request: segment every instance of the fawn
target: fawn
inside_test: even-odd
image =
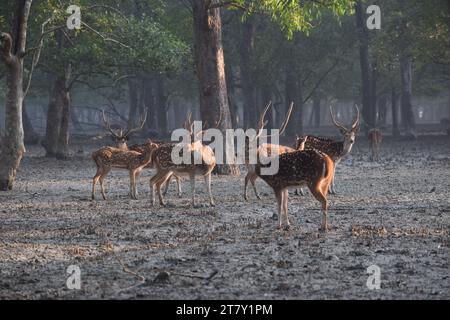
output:
[[[339,130],[343,137],[344,141],[337,141],[332,139],[313,136],[309,135],[304,144],[304,149],[316,149],[328,155],[333,160],[336,167],[343,157],[349,154],[355,141],[359,128],[359,120],[360,114],[358,106],[355,104],[354,106],[356,110],[356,118],[350,129],[348,129],[336,121],[334,117],[332,106],[330,104],[330,112],[332,121]],[[334,175],[333,177],[330,192],[331,194],[335,194],[334,179]],[[302,142],[303,137],[297,137],[297,145]]]
[[[209,200],[211,206],[215,206],[211,191],[211,174],[216,164],[215,154],[209,146],[203,145],[201,141],[194,139],[199,135],[203,134],[203,130],[194,135],[193,128],[192,115],[190,112],[185,127],[189,132],[194,141],[190,143],[175,143],[165,144],[161,146],[153,153],[152,160],[157,172],[150,180],[150,186],[152,198],[152,204],[155,205],[155,186],[158,194],[160,205],[165,206],[165,203],[161,193],[161,185],[165,183],[169,179],[172,174],[181,175],[188,175],[190,179],[192,195],[192,206],[195,206],[195,175],[203,176],[208,190]],[[195,157],[201,158],[201,164],[187,163],[175,164],[172,159],[172,152],[175,147],[187,152],[191,157],[191,161]],[[219,120],[215,127],[218,127]]]
[[[376,128],[373,128],[368,131],[368,137],[370,142],[371,160],[372,161],[379,161],[379,157],[380,147],[382,140],[382,134],[381,130]]]
[[[288,152],[292,152],[296,150],[295,149],[285,146],[265,143],[260,146],[257,151],[257,157],[269,157]],[[255,165],[249,164],[246,158],[247,175],[245,176],[244,195],[245,200],[248,200],[247,186],[249,181],[251,182],[254,191],[257,198],[262,199],[258,192],[256,188],[255,182],[258,177],[255,171]],[[251,142],[248,137],[246,139],[246,156],[249,152],[249,144],[252,142],[257,141],[261,136],[266,123],[264,120],[266,114],[268,110],[272,104],[270,101],[261,114],[259,119],[257,133]],[[285,118],[280,127],[279,131],[279,135],[283,134],[286,128],[293,110],[293,103],[291,103],[290,107],[287,112]]]
[[[132,199],[137,199],[137,195],[136,180],[143,168],[151,162],[153,152],[158,149],[158,145],[150,143],[142,153],[136,151],[122,150],[118,148],[108,147],[104,147],[96,151],[92,154],[92,158],[95,162],[97,167],[97,171],[93,179],[92,194],[92,199],[95,200],[95,186],[99,180],[100,181],[101,193],[104,200],[106,200],[106,197],[103,183],[106,176],[112,168],[129,170],[130,180],[130,195]]]
[[[288,188],[306,185],[314,196],[322,205],[323,217],[321,230],[327,232],[329,229],[327,218],[328,206],[327,195],[334,173],[335,164],[329,156],[324,153],[317,150],[306,150],[284,153],[279,155],[279,171],[274,175],[262,175],[261,168],[265,166],[257,163],[255,173],[268,184],[274,191],[277,199],[279,218],[279,228],[286,230],[290,228],[290,223],[288,217]]]

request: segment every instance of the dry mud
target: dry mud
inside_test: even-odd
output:
[[[152,171],[144,171],[139,182],[140,200],[130,200],[128,196],[128,176],[126,172],[113,171],[106,181],[108,200],[90,201],[91,179],[95,172],[94,164],[89,155],[94,145],[77,154],[68,161],[45,159],[41,148],[30,146],[21,166],[15,191],[0,193],[0,299],[7,299],[89,299],[93,298],[132,299],[337,299],[439,299],[450,298],[450,251],[449,247],[450,215],[450,138],[442,136],[429,136],[413,141],[387,141],[383,143],[381,163],[368,162],[368,143],[363,137],[358,140],[352,153],[338,166],[336,175],[338,195],[330,196],[330,222],[333,228],[328,234],[319,233],[321,215],[319,203],[307,192],[306,197],[290,195],[289,208],[292,231],[276,230],[275,203],[273,192],[259,179],[257,183],[264,200],[258,201],[250,189],[250,202],[243,200],[243,177],[213,177],[213,191],[217,207],[207,207],[207,196],[202,181],[198,181],[198,201],[206,204],[193,208],[189,206],[190,193],[188,181],[184,182],[182,199],[175,194],[175,186],[171,185],[166,208],[150,207],[148,181]],[[75,264],[81,269],[81,290],[70,290],[66,287],[67,267]],[[376,264],[381,270],[381,290],[369,290],[366,285],[368,277],[367,268]]]

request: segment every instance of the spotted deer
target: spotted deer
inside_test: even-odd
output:
[[[293,148],[281,145],[263,143],[257,150],[257,157],[268,157],[284,153],[296,151]],[[245,177],[244,193],[244,197],[248,202],[248,196],[247,189],[249,180],[250,181],[256,196],[258,199],[262,199],[256,188],[255,182],[258,177],[255,171],[255,164],[248,164],[248,159],[246,159],[247,174]],[[265,122],[265,116],[268,110],[272,104],[270,101],[261,114],[259,119],[257,133],[255,137],[251,141],[247,136],[246,141],[246,154],[248,155],[250,143],[258,140],[262,136],[263,130],[267,122]],[[279,135],[283,134],[286,128],[293,110],[293,104],[292,102],[281,125],[279,131]]]
[[[157,172],[150,180],[150,185],[152,200],[152,205],[155,205],[155,187],[158,194],[160,205],[165,206],[165,203],[161,193],[161,185],[165,183],[173,173],[179,176],[189,176],[191,185],[192,199],[192,206],[195,206],[195,176],[203,176],[207,189],[209,197],[209,202],[211,206],[215,205],[211,191],[211,174],[216,165],[216,161],[214,152],[209,146],[203,145],[201,141],[196,138],[205,132],[203,130],[197,133],[193,132],[192,114],[190,112],[184,127],[189,131],[192,138],[191,143],[175,143],[165,144],[161,146],[153,153],[152,160]],[[172,158],[172,152],[175,147],[180,150],[186,151],[190,155],[191,163],[185,163],[175,164]],[[197,164],[192,161],[194,157],[199,157],[201,163]],[[215,127],[218,127],[219,120]]]
[[[136,132],[142,129],[145,124],[147,116],[146,112],[140,120],[140,124],[138,127],[126,130],[120,128],[115,130],[111,128],[111,124],[106,118],[104,110],[102,110],[103,123],[105,128],[111,133],[113,139],[117,144],[117,148],[124,150],[129,150],[136,151],[142,153],[144,149],[148,148],[148,145],[153,143],[158,145],[158,147],[167,142],[161,141],[154,141],[149,139],[146,143],[142,144],[137,144],[128,146],[128,141],[132,133]],[[182,193],[181,188],[181,180],[179,176],[173,175],[168,180],[165,187],[164,194],[166,194],[168,190],[172,177],[176,179],[177,185],[178,194],[180,197]],[[151,163],[145,167],[148,168],[153,168]]]
[[[371,160],[372,161],[379,161],[379,157],[380,147],[382,140],[382,134],[381,130],[376,128],[373,128],[368,131],[368,137],[370,142]]]
[[[322,225],[321,230],[325,232],[329,230],[327,215],[328,211],[328,206],[327,195],[334,173],[335,164],[330,157],[321,151],[308,149],[304,150],[285,153],[279,155],[279,168],[277,173],[273,175],[263,175],[260,169],[266,165],[257,164],[255,170],[256,174],[268,184],[274,190],[278,205],[279,221],[279,228],[286,230],[290,228],[290,223],[288,217],[288,189],[291,187],[307,186],[316,199],[321,203],[323,214]]]
[[[156,145],[158,148],[166,144],[171,144],[168,142],[160,141],[156,141],[149,139],[148,139],[146,143],[142,144],[136,144],[129,147],[129,150],[136,151],[142,153],[144,152],[147,147],[151,144]],[[177,187],[178,195],[180,198],[182,194],[181,183],[181,179],[178,175],[174,174],[172,174],[167,180],[165,184],[165,189],[163,193],[165,195],[167,194],[170,183],[173,177],[177,183]],[[144,168],[154,168],[154,164],[155,163],[151,162]]]
[[[359,122],[360,114],[358,106],[355,103],[354,107],[356,111],[356,118],[349,130],[348,129],[336,121],[333,111],[332,106],[330,106],[330,111],[332,122],[339,130],[343,138],[343,141],[338,141],[328,138],[313,136],[309,135],[304,145],[304,149],[315,149],[328,155],[333,160],[336,167],[343,157],[350,153],[355,141],[359,128]],[[330,191],[331,194],[335,194],[334,177],[333,175]],[[297,147],[303,138],[304,137],[297,137]]]
[[[98,181],[100,182],[101,192],[103,199],[106,200],[106,197],[104,189],[104,179],[111,169],[123,169],[129,171],[130,181],[130,195],[132,199],[137,199],[137,192],[136,181],[138,178],[140,173],[151,161],[153,152],[158,149],[158,145],[150,143],[143,151],[142,153],[136,151],[124,150],[112,147],[104,147],[96,151],[92,154],[92,158],[96,164],[97,168],[97,171],[93,179],[92,192],[92,199],[95,200],[95,187]]]
[[[104,127],[109,131],[113,139],[117,144],[117,148],[121,149],[122,150],[128,150],[128,146],[127,144],[130,137],[132,133],[142,130],[145,124],[147,116],[146,112],[143,117],[141,117],[140,125],[138,127],[132,128],[125,130],[121,128],[117,129],[112,129],[110,123],[106,118],[104,110],[102,110],[102,115]]]

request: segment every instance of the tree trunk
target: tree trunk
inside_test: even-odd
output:
[[[201,0],[192,0],[193,18],[194,48],[194,57],[196,69],[196,73],[199,81],[200,99],[200,109],[202,120],[210,124],[216,123],[222,115],[219,127],[224,137],[226,136],[226,130],[232,128],[231,121],[226,83],[223,52],[220,8],[207,8],[211,1]],[[239,166],[234,164],[227,164],[223,161],[225,163],[217,166],[217,171],[220,174],[235,175],[240,175]],[[234,158],[234,149],[224,141],[224,161],[227,157]]]
[[[148,78],[144,78],[143,91],[144,107],[147,113],[147,117],[145,126],[145,130],[148,132],[152,131],[153,132],[157,132],[156,121],[155,98],[153,92],[153,83],[152,79]]]
[[[23,91],[22,87],[23,65],[22,60],[15,56],[11,56],[11,61],[6,64],[6,90],[5,113],[5,135],[2,140],[3,141],[0,157],[0,191],[12,190],[18,167],[25,151],[24,140],[24,133],[22,123],[22,111]]]
[[[157,79],[156,87],[157,93],[157,113],[159,133],[163,136],[166,136],[168,131],[167,107],[168,96],[167,98],[167,94],[166,96],[164,78],[165,77],[161,76]]]
[[[23,102],[22,105],[22,115],[24,131],[24,140],[25,144],[31,145],[35,145],[39,143],[40,138],[38,133],[34,130],[33,126],[28,114],[27,109],[25,102]]]
[[[286,135],[291,136],[295,136],[296,134],[300,134],[303,130],[303,121],[301,121],[301,117],[303,117],[303,97],[300,79],[288,61],[286,68],[285,93],[286,113],[292,101],[294,102],[294,106],[292,114],[286,130]]]
[[[314,121],[314,125],[316,128],[320,127],[321,109],[321,100],[319,96],[315,95],[313,98],[313,103]]]
[[[398,120],[397,95],[395,88],[392,88],[391,95],[391,102],[392,122],[392,127],[393,131],[392,133],[394,138],[398,137],[400,136]]]
[[[297,91],[296,100],[296,104],[294,107],[295,112],[293,112],[294,119],[290,119],[295,123],[296,129],[296,130],[295,134],[302,135],[304,134],[304,129],[303,122],[304,112],[303,93],[303,89],[302,82],[298,74],[296,76],[297,80],[296,83]]]
[[[377,126],[380,127],[385,127],[386,125],[388,97],[386,94],[383,94],[378,101],[378,119]]]
[[[135,121],[138,108],[138,90],[136,82],[134,79],[129,79],[128,83],[129,93],[129,105],[128,124],[128,128],[132,128],[135,127],[136,121]]]
[[[60,131],[60,127],[62,115],[63,107],[63,101],[65,89],[65,81],[64,77],[60,76],[54,80],[53,85],[50,90],[50,99],[47,113],[46,134],[44,142],[43,140],[43,145],[46,150],[46,157],[56,157],[58,146],[58,142]]]
[[[243,100],[244,122],[243,124],[245,128],[254,128],[257,123],[256,89],[255,85],[255,81],[253,81],[252,59],[254,50],[255,34],[256,26],[255,21],[255,17],[251,16],[246,21],[241,24],[240,58],[240,65],[241,81]]]
[[[411,101],[412,93],[412,56],[409,49],[404,48],[400,55],[400,61],[401,83],[401,102],[402,124],[405,131],[409,135],[416,137],[416,127],[414,114],[412,105]]]
[[[359,42],[359,49],[360,65],[361,73],[362,95],[362,115],[366,123],[370,126],[374,126],[373,111],[373,101],[372,84],[371,86],[372,78],[370,72],[369,47],[369,37],[367,32],[365,16],[363,9],[362,1],[357,1],[355,8]]]
[[[237,128],[239,126],[239,122],[238,107],[235,98],[235,82],[232,70],[230,64],[227,64],[225,69],[226,73],[226,81],[228,88],[228,102],[230,111],[230,115],[233,128]]]
[[[5,33],[0,33],[0,59],[5,63],[6,83],[5,116],[5,135],[2,139],[2,143],[0,153],[0,191],[12,190],[15,181],[20,162],[25,152],[22,116],[23,90],[23,58],[22,54],[25,50],[27,35],[27,25],[32,0],[21,0],[14,3],[13,19],[11,25],[11,34]]]
[[[58,159],[64,160],[70,157],[69,148],[69,131],[70,109],[70,93],[68,89],[64,88],[60,98],[61,104],[61,112],[59,133],[57,141],[56,156],[57,160]]]

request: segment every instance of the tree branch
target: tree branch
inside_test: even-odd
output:
[[[83,25],[95,34],[102,38],[105,41],[109,41],[115,43],[124,47],[128,49],[132,49],[131,47],[119,41],[105,36],[84,22],[82,20],[81,23]]]
[[[39,39],[38,45],[34,51],[34,52],[31,64],[30,71],[27,78],[25,88],[23,93],[23,97],[25,98],[28,92],[30,86],[33,73],[36,66],[40,58],[41,51],[43,46],[43,41],[45,33],[46,34],[45,30],[45,26],[51,21],[53,17],[51,17],[42,23],[41,28],[41,35]],[[25,57],[26,53],[25,51],[25,53],[21,55]]]
[[[212,4],[211,3],[208,7],[208,9],[212,9],[224,7],[232,7],[246,11],[248,9],[246,8],[238,3],[237,3],[234,1],[219,1],[219,2]]]

